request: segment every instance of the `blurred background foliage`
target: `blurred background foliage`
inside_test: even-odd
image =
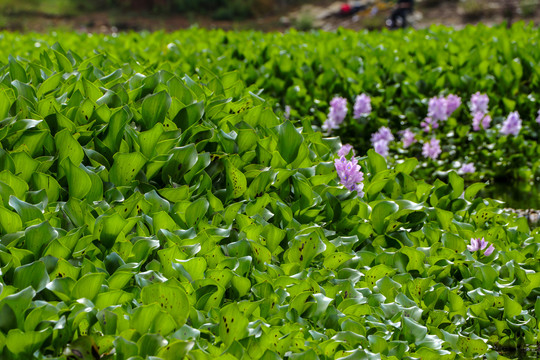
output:
[[[94,0],[90,1],[84,0],[0,0],[0,12],[5,16],[24,13],[33,14],[41,14],[54,16],[67,15],[74,15],[82,12],[93,11],[111,11],[115,10],[122,11],[143,11],[158,14],[173,13],[206,15],[218,20],[240,20],[271,13],[290,7],[313,1],[301,0]]]

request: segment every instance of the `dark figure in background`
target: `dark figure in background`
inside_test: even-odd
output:
[[[518,1],[516,0],[505,0],[503,3],[503,15],[505,18],[507,22],[507,27],[510,28],[513,22],[514,17],[517,13],[518,5]]]
[[[397,7],[393,12],[390,18],[391,24],[389,24],[390,27],[395,28],[400,27],[405,28],[407,25],[407,15],[411,14],[413,10],[414,0],[398,0]]]

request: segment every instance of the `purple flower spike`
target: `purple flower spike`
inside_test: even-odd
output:
[[[488,256],[492,254],[495,249],[493,245],[484,240],[484,238],[479,239],[481,238],[476,239],[472,238],[470,242],[470,245],[467,245],[467,249],[471,252],[474,252],[485,249],[484,254],[486,256]]]
[[[381,156],[386,157],[389,155],[389,151],[388,142],[384,141],[385,140],[382,140],[375,142],[373,145],[375,152],[376,152],[381,155]]]
[[[290,117],[291,107],[288,105],[286,105],[284,109],[284,117],[288,120]]]
[[[433,129],[437,129],[439,126],[439,124],[437,120],[433,119],[430,117],[426,117],[424,121],[421,122],[421,125],[424,131],[425,132],[429,132]]]
[[[488,129],[490,126],[492,119],[490,115],[486,114],[482,120],[481,122],[482,126],[484,129]]]
[[[428,117],[436,121],[445,121],[448,119],[447,100],[443,97],[434,97],[429,100],[428,109]]]
[[[485,250],[484,255],[486,256],[490,256],[493,252],[495,249],[493,245],[494,244],[490,244],[490,246]]]
[[[474,114],[479,113],[486,114],[488,111],[489,97],[485,94],[481,94],[479,91],[471,96],[470,107],[472,113]]]
[[[485,129],[489,129],[492,119],[490,115],[477,112],[474,116],[472,126],[473,124],[473,131],[477,131],[481,130],[481,128]]]
[[[458,171],[459,174],[474,173],[476,172],[476,169],[474,163],[470,162],[472,163],[464,163]]]
[[[344,144],[338,152],[338,156],[341,157],[343,157],[349,154],[349,153],[352,149],[352,145],[348,144]],[[354,155],[354,149],[353,151],[353,157]]]
[[[474,252],[479,250],[480,246],[479,245],[479,240],[481,239],[476,239],[472,238],[470,242],[470,245],[467,245],[467,250],[471,251],[469,252]]]
[[[372,109],[371,104],[371,100],[369,96],[365,94],[362,94],[357,96],[355,101],[354,108],[354,113],[353,117],[354,119],[358,119],[362,117],[363,116],[367,116],[371,113]]]
[[[372,134],[371,140],[372,144],[382,140],[383,141],[389,142],[394,140],[394,136],[392,134],[391,130],[387,127],[382,126],[376,133]]]
[[[357,160],[354,156],[351,160],[347,160],[344,156],[339,157],[341,158],[335,160],[335,165],[340,181],[348,190],[352,191],[356,191],[359,197],[364,197],[363,188],[364,184],[361,182],[364,180],[360,165],[359,166]]]
[[[430,141],[423,144],[422,154],[424,157],[434,159],[434,160],[438,158],[442,151],[440,145],[440,140],[434,138]]]
[[[334,97],[330,102],[330,108],[329,113],[327,119],[321,128],[326,131],[330,131],[333,129],[338,129],[340,124],[343,122],[348,111],[347,104],[347,99],[340,97]]]
[[[536,118],[536,122],[540,124],[540,109],[538,112],[538,117]]]
[[[415,134],[409,129],[407,129],[401,132],[401,139],[403,143],[403,148],[405,149],[418,141],[415,138]]]
[[[458,95],[449,94],[446,99],[447,105],[447,116],[449,116],[456,110],[461,106],[461,99]]]
[[[348,111],[347,104],[347,99],[340,97],[334,97],[330,103],[330,109],[328,117],[334,121],[338,125],[342,123]]]
[[[376,133],[372,134],[371,141],[372,145],[377,153],[385,157],[387,157],[389,153],[389,148],[388,146],[390,142],[394,140],[394,136],[392,134],[391,130],[387,127],[381,127]]]
[[[500,131],[501,134],[506,135],[511,135],[509,134],[516,136],[518,135],[520,131],[522,126],[522,122],[520,118],[519,114],[517,111],[509,114],[508,118],[503,122],[503,125]]]

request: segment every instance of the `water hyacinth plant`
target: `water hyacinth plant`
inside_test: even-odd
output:
[[[426,117],[421,123],[421,128],[422,126],[423,131],[427,133],[439,127],[439,122],[435,119],[430,117]]]
[[[284,117],[287,119],[291,118],[290,117],[291,111],[291,107],[288,105],[286,105],[284,109]]]
[[[440,140],[435,138],[432,138],[431,140],[424,143],[422,149],[422,155],[426,158],[430,158],[434,160],[438,158],[442,151],[441,147],[440,146]]]
[[[356,98],[354,105],[354,113],[353,117],[354,119],[358,119],[364,116],[368,116],[371,112],[372,110],[371,103],[371,99],[368,95],[364,94],[359,94]]]
[[[447,116],[449,117],[460,107],[462,102],[460,97],[456,95],[452,94],[450,94],[446,97],[446,101],[447,105],[446,104]]]
[[[409,147],[413,144],[417,142],[417,140],[415,137],[415,133],[413,132],[409,129],[404,129],[406,130],[401,131],[401,140],[403,144],[403,148],[405,149]]]
[[[345,145],[339,150],[338,154],[339,158],[334,160],[335,167],[341,183],[344,186],[350,191],[356,191],[359,198],[364,196],[363,190],[364,184],[363,185],[364,176],[358,161],[354,155],[354,151],[352,151],[351,159],[348,161],[346,157],[353,148],[349,145]]]
[[[376,133],[372,134],[371,141],[373,147],[377,153],[385,157],[387,157],[389,153],[389,143],[394,140],[394,136],[389,128],[382,126]]]
[[[489,101],[489,97],[485,94],[481,94],[480,92],[476,92],[476,93],[472,95],[470,101],[469,106],[472,114],[487,114],[488,110]]]
[[[510,113],[507,118],[503,123],[500,132],[503,135],[510,135],[517,136],[521,130],[522,126],[522,121],[517,111]]]
[[[432,119],[431,120],[436,122],[445,121],[448,119],[448,103],[446,98],[442,97],[434,97],[429,100],[428,113],[427,117]]]
[[[475,113],[473,118],[472,125],[474,131],[479,131],[483,128],[485,130],[489,128],[492,120],[491,116],[488,114],[487,114],[479,112]]]
[[[470,26],[460,32],[445,28],[400,32],[355,32],[342,29],[335,32],[275,33],[212,31],[196,28],[180,32],[106,35],[63,33],[45,35],[0,33],[0,227],[0,360],[52,359],[322,359],[504,359],[537,347],[540,336],[540,271],[539,230],[505,209],[501,202],[479,196],[487,184],[468,181],[503,175],[533,177],[538,156],[536,123],[524,123],[517,138],[497,138],[497,131],[472,131],[471,112],[448,112],[458,101],[446,96],[448,120],[438,122],[433,134],[424,134],[420,124],[426,114],[425,98],[453,92],[469,99],[471,84],[488,90],[494,122],[511,110],[530,115],[540,89],[540,74],[534,69],[540,35],[537,28],[520,24],[509,30],[504,27]],[[369,120],[353,121],[347,112],[331,138],[318,131],[330,111],[324,104],[338,93],[352,102],[359,92],[372,93]],[[435,161],[422,161],[422,149],[435,138],[444,150]],[[390,137],[409,128],[409,147],[394,149]],[[377,146],[397,151],[386,158],[372,150],[371,135],[377,132]],[[453,170],[466,163],[478,169],[465,180]],[[293,110],[289,120],[277,104],[289,104]],[[498,39],[485,46],[485,39]]]
[[[469,245],[467,245],[467,249],[471,252],[476,252],[486,249],[483,253],[484,256],[489,256],[494,252],[495,248],[493,244],[489,244],[489,242],[485,241],[484,238],[472,238]]]
[[[439,123],[447,121],[450,116],[461,106],[461,99],[458,95],[451,94],[446,97],[434,97],[429,100],[428,105],[428,112],[427,116],[421,124],[422,128],[426,132],[439,128]]]
[[[465,163],[459,168],[458,173],[462,175],[469,173],[474,173],[476,172],[476,168],[473,162],[470,163]]]
[[[326,131],[330,131],[334,129],[338,129],[343,122],[345,118],[348,111],[347,104],[347,99],[340,97],[334,97],[330,102],[330,108],[327,119],[323,125],[322,124],[322,129]]]

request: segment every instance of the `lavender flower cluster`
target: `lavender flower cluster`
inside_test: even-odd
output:
[[[430,131],[439,127],[439,123],[442,122],[447,121],[454,111],[461,106],[461,97],[451,94],[446,97],[434,97],[429,100],[428,107],[428,113],[426,119],[420,124],[425,132],[430,132]]]
[[[340,97],[334,97],[330,102],[330,108],[329,113],[327,119],[323,125],[322,124],[322,129],[326,131],[330,131],[338,128],[344,120],[348,111],[347,104],[347,99]]]
[[[351,191],[356,191],[359,197],[364,197],[363,186],[364,188],[363,179],[364,181],[363,173],[357,159],[351,145],[346,144],[339,150],[338,154],[339,158],[334,160],[335,167],[340,180],[341,184]],[[350,160],[347,160],[346,156],[352,151],[352,156]]]
[[[469,105],[473,118],[472,126],[474,131],[479,131],[483,128],[485,130],[489,128],[491,123],[492,119],[488,112],[489,97],[485,94],[481,94],[480,92],[477,92],[471,96],[470,104]]]
[[[372,145],[377,153],[385,157],[387,157],[389,153],[389,143],[394,140],[394,136],[392,134],[391,130],[387,127],[381,127],[376,133],[372,134],[371,141]]]
[[[364,116],[368,116],[371,112],[372,111],[371,102],[371,98],[366,94],[362,94],[357,96],[355,101],[354,108],[354,113],[353,118],[355,119],[359,119]]]
[[[466,163],[462,164],[462,165],[458,171],[459,174],[463,175],[469,173],[474,173],[476,172],[476,168],[473,162],[470,163]]]
[[[450,117],[462,104],[462,100],[458,95],[450,94],[446,97],[440,96],[431,98],[428,103],[428,111],[426,117],[421,123],[422,130],[427,133],[439,128],[441,124],[447,121]],[[361,182],[363,175],[353,153],[352,160],[348,160],[344,157],[353,149],[350,145],[344,145],[339,153],[339,159],[335,161],[342,184],[352,191],[357,191],[359,195],[363,194]],[[472,131],[488,130],[493,122],[489,112],[489,97],[485,94],[477,92],[472,95],[468,104],[472,118]],[[348,114],[347,99],[342,97],[334,97],[330,102],[330,108],[327,118],[322,127],[326,131],[330,132],[340,126]],[[371,142],[375,151],[386,158],[389,154],[389,145],[395,139],[390,128],[383,126],[371,136]],[[353,107],[353,119],[360,119],[369,115],[372,111],[371,98],[366,94],[357,95]],[[518,135],[522,128],[522,121],[517,111],[509,114],[499,131],[501,135]],[[441,141],[434,136],[429,140],[422,142],[422,155],[426,158],[437,160],[442,152]],[[417,135],[409,128],[408,128],[399,132],[403,150],[418,142]],[[458,171],[459,174],[476,173],[475,164],[471,162],[467,163],[463,162]],[[540,125],[540,109],[536,121]],[[285,111],[286,116],[290,115],[290,108]]]
[[[330,109],[326,120],[322,126],[322,129],[329,132],[334,129],[338,129],[343,122],[348,112],[347,103],[347,99],[342,97],[334,97],[330,102]],[[359,119],[370,114],[372,110],[371,103],[371,98],[366,94],[359,94],[356,98],[353,110],[353,119]]]
[[[522,121],[518,112],[517,111],[515,112],[511,112],[507,118],[503,123],[501,128],[500,133],[504,135],[512,135],[517,136],[519,133],[522,127]]]
[[[437,159],[440,154],[441,154],[442,150],[440,146],[440,140],[434,138],[429,141],[424,143],[422,149],[422,155],[426,158]]]
[[[402,131],[401,132],[401,139],[403,144],[403,148],[405,149],[409,147],[413,144],[417,142],[417,139],[415,138],[415,134],[408,128]]]
[[[484,256],[489,256],[493,253],[495,249],[493,245],[486,241],[482,238],[474,239],[474,238],[470,240],[470,245],[467,245],[467,249],[471,252],[476,252],[485,249],[484,254]],[[489,248],[488,246],[489,243]]]

